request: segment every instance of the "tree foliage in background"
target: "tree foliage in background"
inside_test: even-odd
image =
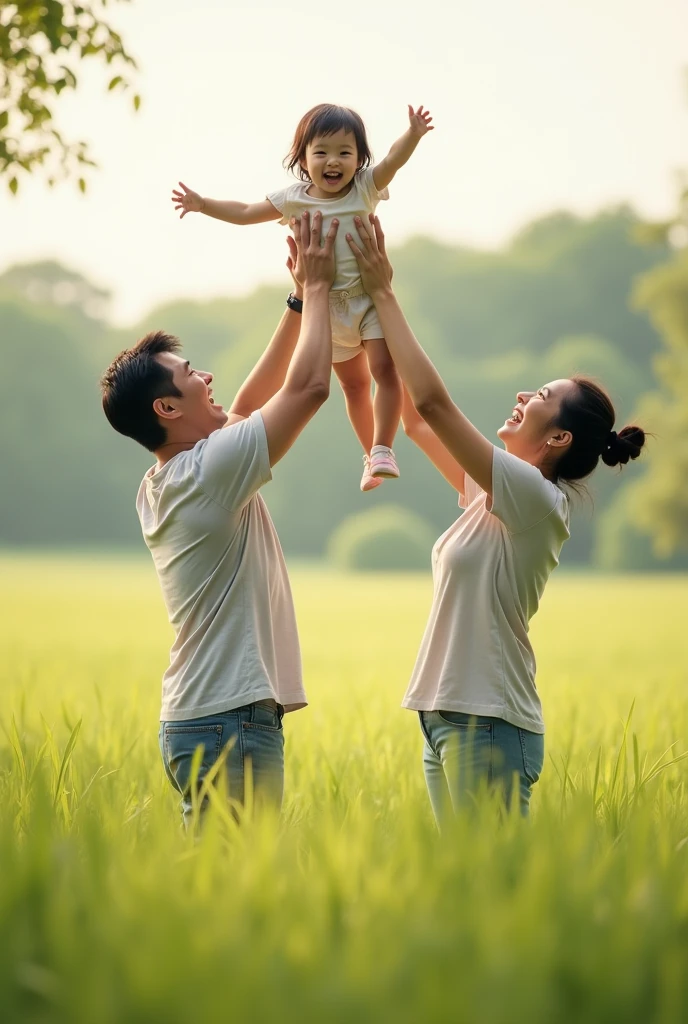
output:
[[[284,287],[264,287],[247,296],[201,301],[178,299],[150,311],[140,323],[124,331],[107,324],[107,294],[74,271],[49,261],[15,266],[0,276],[0,357],[6,370],[0,377],[0,460],[4,470],[0,495],[0,545],[142,544],[133,503],[139,480],[152,461],[150,454],[110,429],[102,412],[96,381],[115,354],[149,330],[163,328],[179,336],[193,364],[214,371],[216,393],[227,406],[270,338],[284,306]],[[582,370],[598,377],[610,388],[622,422],[628,420],[643,394],[653,389],[652,356],[662,348],[646,314],[627,308],[634,279],[665,262],[670,251],[664,243],[649,247],[634,245],[628,234],[639,221],[626,209],[581,219],[563,213],[534,222],[501,251],[488,253],[450,247],[428,238],[416,238],[392,253],[399,298],[413,326],[464,412],[491,439],[512,408],[516,391]],[[280,464],[264,493],[287,554],[321,558],[333,531],[350,516],[395,504],[421,516],[437,537],[457,516],[456,495],[400,429],[395,445],[402,476],[365,495],[360,493],[361,451],[348,422],[336,381],[329,401]],[[571,540],[564,546],[563,564],[589,564],[606,512],[642,474],[635,464],[621,475],[602,466],[589,484],[594,501],[576,501]],[[628,546],[623,537],[611,552],[615,569]],[[614,510],[614,524],[625,506],[625,498]]]
[[[653,540],[656,551],[665,556],[688,550],[688,185],[680,195],[678,212],[671,221],[643,226],[640,237],[653,243],[662,238],[674,247],[674,254],[671,259],[642,276],[635,289],[634,299],[637,306],[648,311],[651,319],[664,342],[664,348],[654,359],[654,369],[662,389],[648,394],[639,405],[638,419],[657,435],[647,454],[647,471],[629,493],[638,523]]]
[[[54,0],[20,0],[14,3],[0,3],[0,177],[5,178],[12,194],[17,192],[20,174],[42,169],[50,186],[58,179],[78,175],[79,189],[86,191],[83,167],[95,166],[85,141],[67,141],[55,125],[54,108],[60,94],[78,88],[77,68],[80,61],[89,58],[100,60],[117,73],[109,77],[108,90],[127,90],[132,86],[128,75],[136,66],[134,59],[127,51],[119,34],[101,18],[108,0],[92,3],[61,2]],[[133,106],[138,109],[141,97],[133,95]]]

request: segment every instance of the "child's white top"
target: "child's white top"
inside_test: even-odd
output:
[[[325,235],[334,217],[339,218],[340,224],[335,243],[336,274],[332,291],[361,289],[361,280],[358,265],[346,239],[347,232],[352,234],[355,240],[357,236],[353,218],[358,215],[366,224],[369,213],[374,212],[380,200],[387,200],[389,196],[388,188],[378,191],[373,180],[373,167],[368,167],[356,173],[346,196],[329,199],[317,199],[308,195],[309,182],[298,182],[284,189],[270,194],[266,197],[282,215],[281,224],[288,224],[292,216],[298,217],[307,209],[312,216],[317,210],[323,213],[323,236]]]

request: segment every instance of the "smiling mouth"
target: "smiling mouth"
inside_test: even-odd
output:
[[[523,416],[522,412],[518,409],[514,409],[511,417],[508,418],[507,422],[515,424],[519,424],[523,421]]]
[[[323,175],[325,181],[329,184],[339,184],[343,178],[343,174],[340,172],[328,172]]]

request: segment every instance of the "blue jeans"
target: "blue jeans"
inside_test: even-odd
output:
[[[425,739],[423,760],[426,782],[434,814],[439,826],[456,810],[474,803],[477,790],[481,785],[499,789],[508,808],[517,790],[521,816],[528,816],[531,788],[541,775],[544,759],[544,736],[515,726],[498,718],[447,711],[420,711],[420,723]]]
[[[225,758],[219,773],[226,783],[228,795],[235,807],[244,805],[247,774],[251,772],[254,801],[280,808],[283,796],[284,766],[284,736],[282,726],[283,709],[272,700],[263,700],[216,715],[184,721],[167,721],[160,724],[159,741],[164,767],[169,781],[182,795],[181,806],[184,823],[187,827],[192,820],[193,806],[191,783],[192,760],[197,747],[202,747],[202,756],[196,780],[196,791],[200,789],[207,774],[220,757]],[[200,810],[204,811],[209,799],[206,795]]]

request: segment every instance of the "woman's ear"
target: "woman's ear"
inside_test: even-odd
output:
[[[569,446],[573,439],[572,435],[570,431],[563,431],[547,439],[547,445],[551,447],[561,448]]]

